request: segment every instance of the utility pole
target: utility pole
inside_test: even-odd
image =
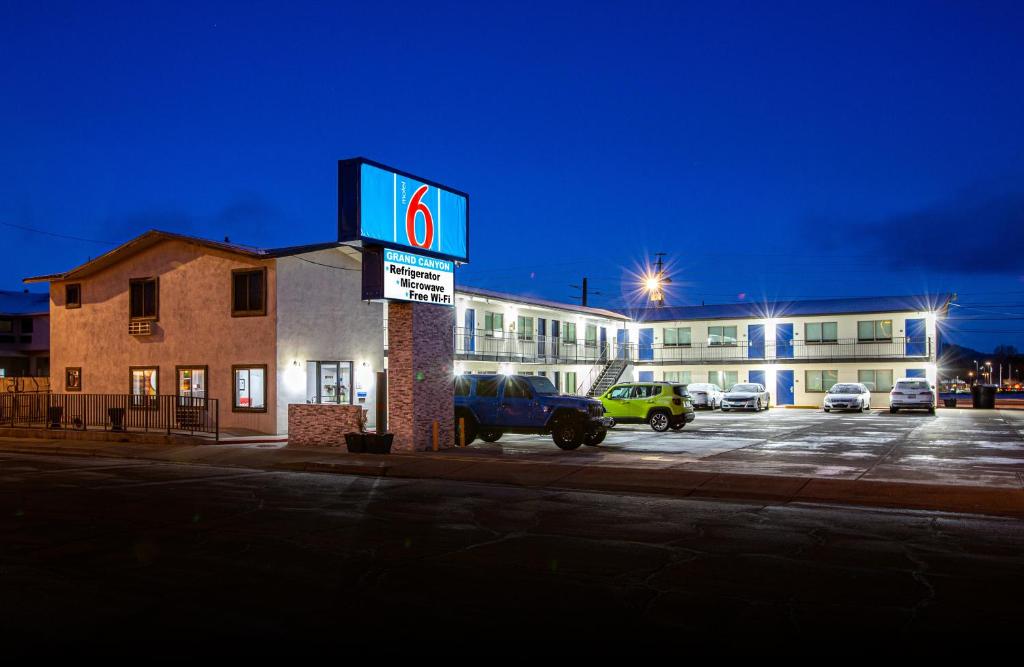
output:
[[[590,294],[597,295],[601,295],[601,291],[596,291],[590,292],[588,289],[588,278],[584,275],[581,285],[570,285],[571,288],[579,290],[581,292],[580,296],[572,297],[575,299],[579,299],[582,306],[588,306],[588,297]]]
[[[665,304],[665,286],[672,282],[670,278],[666,276],[663,258],[667,253],[659,252],[654,254],[657,257],[654,268],[653,279],[650,283],[649,288],[649,300],[655,303],[656,307],[663,307]]]

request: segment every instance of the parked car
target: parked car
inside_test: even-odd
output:
[[[459,375],[455,381],[456,445],[459,441],[458,424],[460,419],[464,420],[466,445],[479,436],[487,442],[495,442],[508,432],[522,433],[551,434],[556,445],[563,450],[577,449],[581,444],[593,446],[603,441],[612,420],[604,416],[601,402],[592,398],[561,395],[548,378],[542,376],[496,375]]]
[[[756,383],[743,383],[735,385],[724,394],[721,406],[722,411],[726,412],[735,409],[748,409],[756,411],[767,410],[770,406],[770,395],[764,385]]]
[[[686,386],[664,382],[641,382],[639,383],[622,383],[613,386],[600,397],[606,415],[613,420],[612,426],[619,423],[646,423],[657,432],[663,432],[671,428],[678,431],[695,418],[695,413],[689,397],[686,392]]]
[[[692,403],[695,408],[701,407],[713,410],[717,408],[721,405],[724,393],[719,385],[707,383],[691,383],[686,386],[686,390],[690,397]]]
[[[935,414],[935,406],[936,394],[933,387],[926,379],[916,378],[897,379],[890,393],[890,412],[895,413],[902,409],[921,409],[926,410],[931,414]]]
[[[826,413],[832,410],[857,410],[865,412],[870,410],[871,393],[867,386],[861,383],[837,383],[830,388],[824,397],[823,408]]]

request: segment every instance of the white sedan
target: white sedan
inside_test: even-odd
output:
[[[833,385],[825,396],[823,408],[826,413],[832,410],[854,410],[866,412],[870,410],[871,393],[867,386],[861,383],[841,383]]]
[[[690,396],[692,404],[696,408],[701,407],[713,410],[721,405],[724,393],[718,385],[707,383],[691,383],[686,386],[686,391]]]

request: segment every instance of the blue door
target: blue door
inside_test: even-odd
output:
[[[908,369],[906,372],[906,377],[911,378],[926,378],[926,369]]]
[[[752,370],[748,372],[748,382],[755,383],[763,385],[765,384],[765,371],[761,370]]]
[[[464,317],[464,351],[471,352],[475,351],[475,309],[466,309]]]
[[[765,355],[765,342],[764,325],[748,325],[748,358],[763,359]]]
[[[639,371],[639,382],[654,382],[654,371]]]
[[[776,373],[776,390],[774,398],[775,405],[794,405],[794,370],[778,370]],[[791,329],[793,325],[789,325]]]
[[[608,346],[607,327],[600,327],[600,344],[601,348],[600,355],[600,359],[602,363],[606,362],[608,357]]]
[[[793,323],[778,324],[776,330],[776,358],[782,359],[793,358],[794,354],[793,347]],[[791,376],[793,371],[790,371]]]
[[[557,320],[551,320],[552,351],[552,357],[557,360],[560,355],[560,322]],[[555,386],[558,387],[557,381]]]
[[[537,325],[537,332],[538,336],[537,341],[537,354],[539,358],[546,358],[546,346],[547,342],[546,335],[546,320],[543,318],[538,318]]]
[[[924,319],[908,319],[906,322],[906,356],[926,356],[927,352],[926,327]]]
[[[639,330],[638,334],[638,358],[642,361],[649,361],[653,360],[653,346],[654,328],[644,328]]]
[[[617,357],[620,359],[629,359],[628,351],[629,335],[628,329],[619,329],[617,332]]]

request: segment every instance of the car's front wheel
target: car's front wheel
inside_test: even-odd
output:
[[[664,432],[669,429],[671,421],[669,415],[663,411],[657,411],[649,414],[648,423],[652,429],[657,432]]]
[[[567,450],[573,450],[578,448],[584,441],[584,433],[581,425],[577,424],[574,420],[563,420],[555,426],[552,432],[552,438],[555,443],[560,449]]]
[[[503,435],[502,431],[494,430],[484,430],[480,432],[479,437],[484,441],[493,443],[498,441]]]
[[[760,399],[758,399],[756,405],[756,411],[760,412],[763,408],[762,409],[762,404]]]

